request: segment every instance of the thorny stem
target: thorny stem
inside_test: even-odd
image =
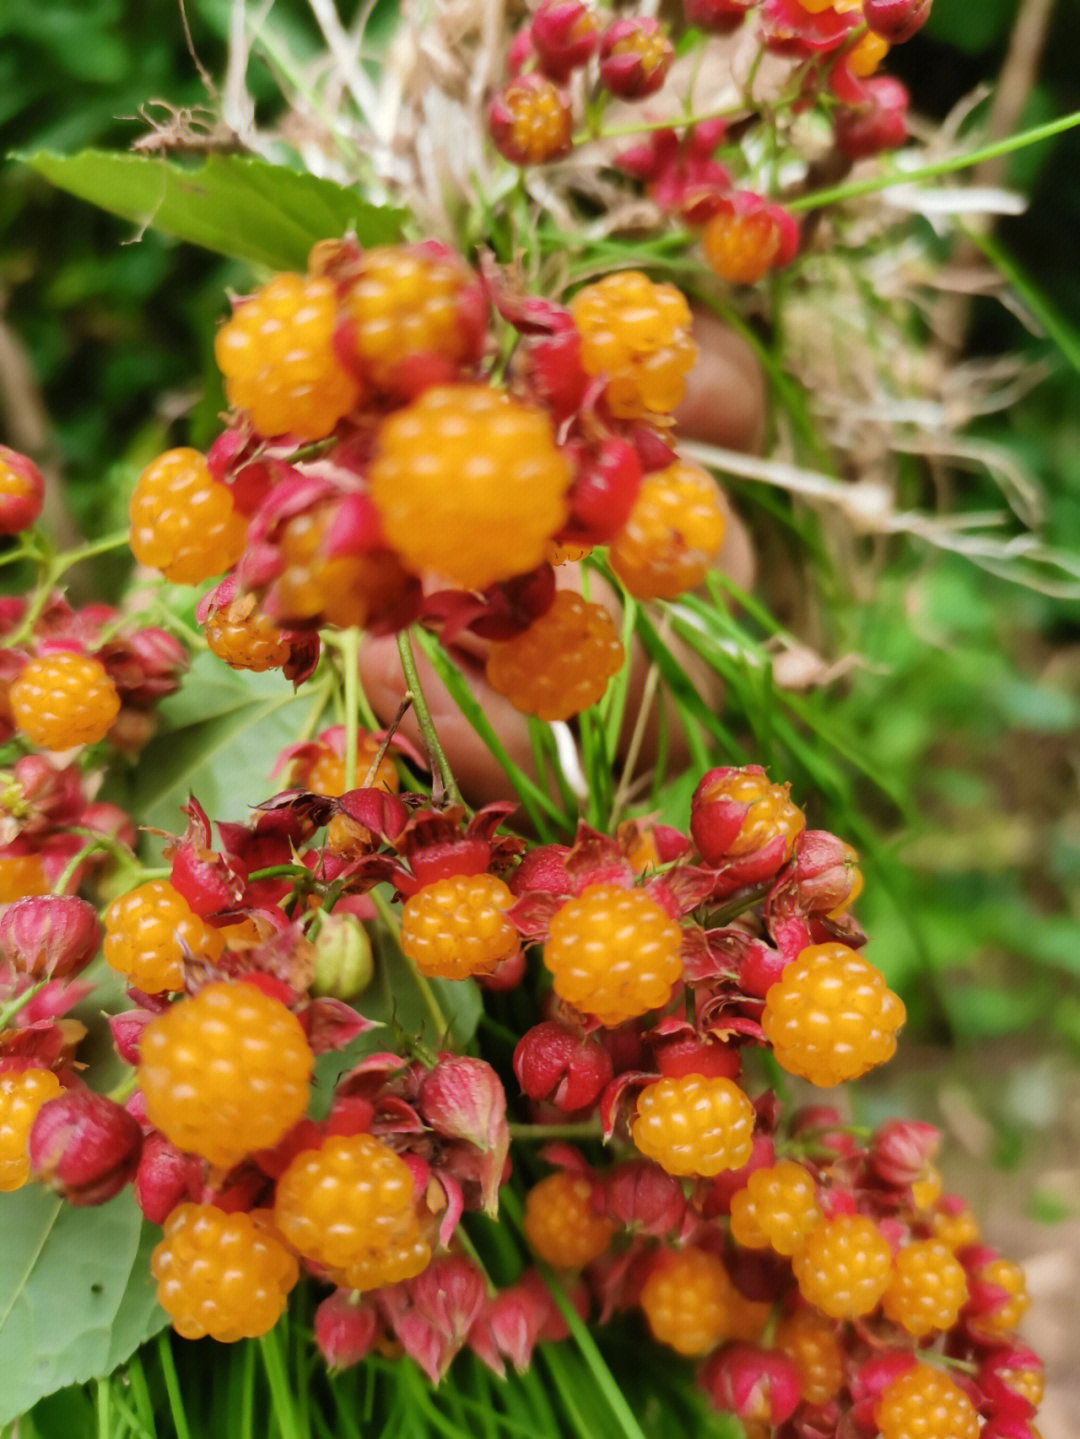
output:
[[[437,766],[447,794],[452,802],[466,808],[464,801],[453,775],[448,759],[438,738],[432,717],[420,683],[416,662],[408,631],[400,631],[397,637],[397,645],[404,675],[412,701],[418,725],[432,760]]]
[[[427,978],[418,969],[413,959],[401,949],[402,956],[412,975],[436,1028],[436,1033],[440,1040],[450,1032],[450,1025]],[[386,898],[376,890],[371,890],[370,896],[379,916],[396,940],[400,949],[400,920],[392,910]]]

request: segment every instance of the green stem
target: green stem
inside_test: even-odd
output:
[[[167,1330],[158,1335],[158,1351],[174,1430],[177,1439],[191,1439],[191,1433],[188,1425],[181,1391],[170,1341],[170,1334]]]
[[[437,765],[446,791],[452,802],[465,807],[464,801],[458,788],[446,755],[438,738],[430,711],[420,683],[416,662],[408,631],[400,631],[396,639],[403,672],[412,700],[418,724],[433,763]]]
[[[44,987],[50,980],[44,979],[29,988],[0,1008],[0,1031],[6,1029],[12,1020]]]
[[[342,631],[340,642],[340,652],[342,661],[345,720],[345,792],[351,791],[357,787],[357,753],[359,733],[359,672],[359,632],[354,626]]]
[[[509,1123],[509,1131],[512,1139],[517,1140],[540,1142],[552,1140],[588,1141],[602,1138],[602,1129],[599,1122],[594,1121],[543,1124]]]
[[[794,213],[811,210],[902,185],[908,185],[959,171],[1044,141],[1080,125],[1080,111],[984,146],[904,172],[897,171],[823,189],[785,201],[785,208]]]
[[[273,1411],[283,1439],[301,1439],[293,1406],[291,1390],[278,1338],[278,1333],[276,1329],[260,1336],[258,1340],[271,1394]]]
[[[376,890],[371,890],[370,897],[380,917],[397,942],[404,961],[411,973],[436,1028],[436,1033],[440,1040],[450,1032],[450,1025],[427,978],[418,969],[414,960],[400,948],[400,921],[394,913],[385,897]]]
[[[122,1105],[135,1091],[138,1085],[138,1073],[133,1067],[128,1074],[122,1079],[108,1092],[107,1097],[116,1103]]]

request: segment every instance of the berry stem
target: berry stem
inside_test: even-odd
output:
[[[784,201],[785,207],[793,213],[811,210],[902,185],[910,185],[968,168],[1041,142],[1080,125],[1080,110],[999,141],[907,171],[892,170],[884,174],[827,188]]]
[[[9,1026],[11,1020],[49,983],[48,977],[31,986],[6,1004],[0,1007],[0,1032]]]
[[[398,916],[393,912],[386,898],[376,888],[370,891],[370,897],[383,923],[393,936],[405,964],[408,968],[421,995],[435,1025],[437,1039],[441,1042],[444,1037],[450,1033],[450,1025],[427,978],[418,969],[414,961],[402,951],[399,941],[400,923]]]
[[[408,631],[404,630],[397,635],[397,645],[404,675],[419,727],[429,752],[429,758],[436,764],[447,794],[453,803],[466,807],[453,775],[448,759],[438,738],[429,708],[421,686],[414,653]]]
[[[355,626],[342,631],[340,646],[343,676],[345,723],[345,791],[349,792],[357,787],[357,751],[359,728],[359,632]]]
[[[602,1127],[598,1121],[575,1122],[546,1124],[510,1123],[509,1128],[512,1139],[539,1142],[554,1140],[585,1141],[602,1138]]]
[[[138,1073],[133,1067],[107,1094],[108,1098],[121,1105],[135,1092],[138,1084]]]

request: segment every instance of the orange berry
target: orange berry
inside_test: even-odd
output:
[[[544,963],[553,976],[555,993],[565,1002],[609,1027],[666,1005],[682,973],[680,926],[642,889],[625,889],[613,884],[594,884],[560,906],[551,920],[548,939],[543,952]]]
[[[768,991],[761,1024],[781,1067],[823,1088],[859,1077],[892,1057],[896,1047],[896,1035],[906,1016],[904,1005],[876,968],[849,947],[837,942],[806,947],[783,971],[781,977]]]
[[[131,529],[129,544],[137,562],[158,570],[174,583],[197,584],[230,568],[244,551],[247,521],[235,509],[229,488],[213,479],[204,456],[194,449],[180,448],[165,452],[143,471],[136,484],[129,506]]]
[[[362,397],[359,383],[341,366],[332,344],[337,320],[336,289],[330,279],[288,273],[280,274],[238,306],[215,338],[215,357],[223,375],[228,403],[246,412],[256,433],[266,437],[289,433],[306,440],[325,438]]]
[[[775,1347],[794,1361],[799,1372],[802,1400],[811,1405],[823,1405],[836,1396],[845,1383],[844,1355],[838,1335],[836,1323],[814,1308],[796,1309],[781,1321],[776,1330]]]
[[[731,1201],[731,1232],[736,1241],[744,1247],[754,1249],[771,1248],[779,1254],[791,1256],[823,1218],[816,1199],[816,1183],[809,1171],[794,1161],[780,1160],[775,1165],[753,1171],[743,1189],[736,1192]]]
[[[645,418],[674,411],[685,391],[685,379],[696,358],[696,347],[690,336],[691,313],[685,297],[672,284],[656,284],[640,271],[619,271],[583,288],[575,295],[570,308],[576,326],[582,336],[581,363],[588,374],[607,377],[605,396],[611,412],[619,418]]]
[[[487,873],[475,875],[454,875],[424,886],[403,905],[400,941],[403,953],[428,977],[459,979],[492,972],[500,962],[515,954],[519,946],[518,932],[503,913],[514,903],[514,896],[502,880]]]
[[[853,1319],[872,1312],[878,1305],[889,1283],[892,1272],[892,1249],[873,1220],[863,1215],[842,1215],[823,1223],[813,1230],[793,1256],[792,1266],[801,1293],[808,1303],[835,1319]]]
[[[193,912],[181,894],[167,881],[154,879],[119,897],[110,904],[104,916],[105,934],[103,949],[105,960],[113,969],[127,976],[132,985],[148,993],[183,990],[185,953],[214,962],[222,956],[225,942],[221,931],[209,925]]]
[[[33,1068],[19,1071],[0,1072],[0,1192],[14,1191],[27,1183],[31,1175],[27,1148],[31,1129],[39,1111],[46,1102],[61,1095],[64,1089],[52,1070]]]
[[[902,1247],[895,1257],[892,1274],[882,1300],[884,1315],[916,1338],[922,1338],[932,1333],[952,1329],[969,1295],[964,1270],[950,1249],[939,1240],[914,1241]]]
[[[636,1114],[630,1129],[634,1143],[641,1153],[660,1164],[668,1173],[680,1175],[713,1176],[724,1170],[740,1168],[750,1158],[755,1117],[753,1106],[741,1088],[728,1078],[691,1074],[659,1080],[644,1087],[638,1096]]]
[[[980,1427],[977,1411],[966,1393],[947,1374],[919,1362],[884,1388],[874,1410],[874,1418],[882,1439],[977,1439]]]
[[[379,428],[369,481],[370,494],[391,545],[414,572],[431,571],[466,588],[479,589],[529,571],[542,562],[547,542],[566,520],[566,496],[572,476],[570,466],[557,447],[548,415],[490,386],[460,384],[431,387],[411,404],[391,414]]]
[[[560,589],[549,609],[517,636],[491,646],[486,664],[486,679],[495,691],[505,696],[517,710],[549,721],[566,719],[602,699],[610,678],[620,670],[626,655],[612,619],[603,605],[587,603],[580,594]]]
[[[599,1258],[609,1247],[614,1231],[611,1221],[591,1208],[592,1182],[587,1176],[559,1171],[548,1176],[531,1188],[526,1198],[523,1227],[528,1244],[540,1259],[558,1269],[581,1268]]]
[[[681,460],[665,469],[646,476],[626,524],[610,545],[611,566],[632,595],[638,598],[673,598],[701,584],[719,549],[725,532],[725,519],[715,483],[705,470]]]
[[[69,651],[57,651],[29,660],[10,688],[10,700],[13,718],[18,729],[36,744],[52,751],[98,742],[105,737],[120,711],[120,699],[115,687],[103,665],[92,657]]]

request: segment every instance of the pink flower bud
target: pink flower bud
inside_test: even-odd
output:
[[[801,1386],[799,1371],[792,1360],[783,1354],[758,1348],[748,1344],[735,1344],[719,1351],[708,1359],[699,1372],[698,1380],[718,1410],[735,1414],[740,1419],[769,1427],[784,1424],[800,1402]]]
[[[310,992],[317,996],[329,996],[348,1001],[352,1000],[366,989],[373,977],[373,961],[371,940],[362,923],[349,914],[330,914],[324,920],[314,942],[314,971]]]
[[[486,1062],[466,1056],[447,1055],[424,1077],[419,1094],[419,1110],[425,1121],[444,1138],[463,1140],[476,1147],[482,1156],[479,1174],[485,1211],[493,1215],[497,1209],[497,1198],[510,1143],[510,1134],[506,1116],[506,1096],[497,1074]]]
[[[316,1343],[329,1368],[336,1371],[348,1368],[365,1358],[374,1349],[379,1337],[378,1315],[372,1306],[363,1303],[357,1292],[338,1289],[318,1305],[314,1317],[314,1332]]]
[[[530,25],[531,39],[543,71],[554,80],[563,82],[574,69],[586,64],[599,45],[599,26],[596,17],[581,0],[541,0]]]
[[[608,1215],[623,1228],[645,1235],[661,1238],[673,1233],[682,1223],[686,1208],[682,1187],[677,1180],[651,1161],[639,1159],[618,1164],[604,1176],[603,1189]]]
[[[129,847],[133,847],[136,839],[136,827],[130,816],[119,806],[110,802],[100,801],[85,806],[79,816],[79,824],[95,833],[115,839]]]
[[[437,1348],[437,1364],[423,1366],[436,1383],[463,1345],[487,1303],[486,1279],[471,1261],[462,1256],[448,1255],[435,1259],[424,1272],[406,1286],[412,1309],[412,1317],[420,1321],[442,1343],[437,1346],[427,1345],[429,1355]],[[394,1322],[395,1330],[409,1353],[408,1327]]]
[[[730,33],[741,25],[749,11],[756,5],[757,0],[683,0],[684,13],[687,24],[709,32],[720,33]]]
[[[865,158],[902,145],[907,135],[907,120],[908,92],[902,83],[889,75],[871,77],[862,86],[863,102],[856,106],[841,106],[835,111],[834,134],[836,146],[844,154],[854,158]]]
[[[807,830],[797,837],[793,857],[795,886],[802,910],[807,914],[826,914],[848,906],[862,889],[862,877],[857,867],[858,857],[856,851],[837,837],[826,831]]]
[[[106,646],[100,656],[124,701],[137,706],[147,706],[176,691],[190,662],[187,651],[180,641],[168,631],[155,627],[146,627]]]
[[[618,19],[605,30],[600,43],[600,80],[611,93],[625,100],[639,100],[653,94],[661,88],[674,58],[674,49],[664,34],[658,21],[649,17]]]
[[[892,44],[905,43],[929,20],[932,0],[864,0],[863,17],[870,30]]]
[[[571,1113],[594,1105],[613,1074],[611,1056],[598,1040],[567,1028],[554,1021],[546,1021],[527,1031],[516,1047],[513,1059],[514,1071],[525,1095],[534,1100],[550,1102],[563,1112]]]
[[[90,961],[96,952],[101,934],[101,927],[93,907],[75,896],[40,896],[18,900],[7,906],[0,920],[0,966],[6,961],[19,974],[34,978],[69,978],[79,973]]]
[[[921,1121],[893,1120],[881,1125],[873,1135],[870,1146],[870,1165],[876,1175],[886,1183],[898,1188],[910,1186],[925,1176],[925,1172],[940,1148],[942,1134],[933,1126]]]
[[[119,1192],[136,1170],[143,1136],[138,1122],[118,1104],[104,1096],[79,1087],[45,1103],[38,1112],[29,1136],[28,1152],[33,1178],[62,1194],[74,1206],[102,1204]]]
[[[135,1199],[147,1220],[160,1225],[177,1205],[188,1200],[196,1200],[201,1194],[203,1179],[203,1163],[197,1157],[181,1152],[159,1133],[153,1131],[145,1138],[134,1180]]]
[[[34,524],[40,515],[43,506],[45,482],[40,470],[25,456],[5,446],[0,445],[0,535],[14,535]]]
[[[691,802],[691,833],[699,851],[708,864],[718,864],[729,855],[750,810],[750,804],[726,798],[728,783],[741,774],[765,775],[765,771],[759,766],[734,767],[724,766],[712,769],[703,776],[696,787]]]

